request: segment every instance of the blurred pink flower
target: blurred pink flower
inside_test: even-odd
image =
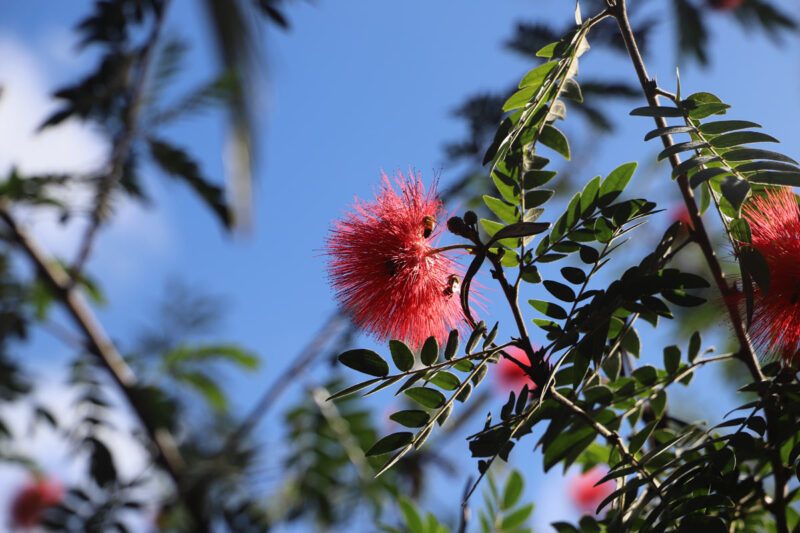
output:
[[[58,480],[41,477],[35,477],[27,482],[16,494],[11,505],[11,518],[12,524],[18,527],[32,527],[38,525],[41,521],[44,510],[49,507],[57,505],[64,499],[64,488]]]
[[[603,500],[616,490],[616,485],[613,480],[607,481],[599,485],[596,484],[608,473],[605,469],[599,467],[595,467],[576,478],[571,482],[569,489],[571,498],[576,506],[584,513],[595,514],[598,506]]]
[[[509,391],[519,392],[527,383],[530,391],[536,390],[537,386],[528,374],[514,362],[502,356],[497,366],[498,366],[496,374],[497,378],[498,388],[507,395]],[[525,351],[517,347],[513,346],[505,349],[508,354],[524,364],[529,365],[530,361]]]

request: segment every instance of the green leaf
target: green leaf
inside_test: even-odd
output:
[[[579,103],[584,102],[582,92],[580,86],[577,81],[573,78],[567,78],[564,82],[563,91],[562,89],[561,97],[569,99]]]
[[[578,285],[584,283],[586,280],[586,275],[583,270],[573,267],[563,267],[560,271],[562,275],[568,282]]]
[[[721,121],[709,122],[703,124],[698,127],[699,131],[705,134],[712,134],[716,135],[747,128],[756,127],[760,129],[761,125],[750,121],[734,120],[719,120]]]
[[[646,425],[642,430],[635,434],[631,437],[630,442],[629,449],[630,453],[635,453],[641,448],[645,441],[649,438],[653,431],[658,421],[654,420]]]
[[[672,170],[671,177],[674,179],[681,175],[698,166],[722,160],[718,156],[706,155],[701,155],[699,156],[695,156],[680,163]]]
[[[185,362],[203,362],[221,360],[235,364],[240,367],[250,370],[258,369],[259,361],[257,356],[238,346],[233,344],[211,344],[201,346],[181,345],[165,354],[164,359],[164,363],[169,367],[174,367]]]
[[[404,342],[397,340],[389,340],[389,347],[393,361],[398,370],[404,372],[410,370],[414,364],[414,355],[412,351]]]
[[[564,157],[565,159],[570,160],[570,151],[568,142],[566,136],[559,130],[553,126],[549,125],[545,125],[542,129],[539,140],[543,145],[552,149]]]
[[[221,389],[209,376],[202,372],[198,371],[182,372],[174,377],[189,385],[204,397],[207,403],[216,411],[220,412],[225,410],[228,405],[228,401]]]
[[[750,131],[736,131],[715,137],[709,141],[710,145],[717,148],[726,148],[746,144],[762,142],[773,142],[778,143],[778,140],[771,136],[760,132]]]
[[[521,476],[518,471],[514,470],[511,473],[506,483],[501,504],[501,510],[507,510],[513,507],[518,501],[522,493],[524,484]]]
[[[519,187],[515,180],[501,173],[496,169],[492,174],[492,179],[497,189],[506,201],[515,204],[519,201]]]
[[[379,355],[373,351],[365,349],[354,349],[345,352],[339,355],[338,359],[342,364],[360,372],[370,375],[380,377],[388,375],[390,369],[388,363]]]
[[[595,207],[600,188],[601,180],[601,176],[597,176],[589,181],[583,189],[581,193],[580,208],[581,216],[586,217]]]
[[[556,47],[559,43],[557,42],[553,42],[543,47],[536,52],[536,56],[546,58],[552,58],[554,51]]]
[[[775,171],[771,172],[760,172],[749,177],[749,181],[768,185],[779,186],[786,186],[795,187],[800,186],[800,171],[787,172],[783,171]]]
[[[658,117],[662,117],[666,118],[673,117],[683,117],[682,111],[674,107],[660,106],[650,106],[646,107],[642,107],[636,108],[630,112],[630,115],[635,116]]]
[[[457,329],[452,329],[449,334],[444,353],[445,360],[452,360],[458,351],[459,345],[459,333]]]
[[[792,164],[773,161],[764,160],[762,161],[757,161],[742,163],[736,166],[736,170],[743,173],[758,171],[766,171],[770,170],[790,172],[799,172],[800,168]]]
[[[502,519],[501,530],[511,530],[520,526],[527,521],[533,510],[533,504],[531,503],[517,510]]]
[[[770,272],[769,265],[764,257],[756,248],[749,246],[742,246],[740,249],[740,261],[764,294],[768,295],[770,288]]]
[[[433,409],[437,409],[445,403],[446,399],[444,395],[439,391],[431,388],[421,387],[414,387],[405,391],[405,394],[418,403],[426,407]]]
[[[232,221],[222,188],[207,181],[202,175],[198,165],[186,152],[163,141],[153,138],[148,138],[148,142],[151,156],[166,174],[181,180],[191,187],[217,216],[222,224],[227,228],[231,227]]]
[[[439,354],[439,348],[438,341],[435,336],[431,336],[426,339],[423,345],[420,355],[420,358],[423,365],[428,366],[432,365],[437,361]]]
[[[574,301],[576,296],[574,291],[569,286],[552,280],[545,280],[543,283],[545,289],[558,299],[566,302],[570,302]]]
[[[695,129],[691,126],[673,126],[669,127],[658,128],[653,130],[649,132],[645,135],[644,140],[647,141],[660,136],[665,135],[671,135],[681,133],[687,133],[692,131]]]
[[[465,351],[468,354],[472,352],[477,345],[482,336],[487,330],[486,324],[481,320],[475,327],[472,332],[466,344]]]
[[[555,191],[550,189],[535,189],[525,193],[524,199],[526,208],[535,207],[539,206],[547,202],[554,195]]]
[[[700,332],[695,331],[690,338],[688,350],[687,357],[690,362],[693,362],[699,354],[700,352],[702,340]]]
[[[404,517],[409,533],[422,533],[424,530],[422,520],[416,510],[412,502],[403,496],[398,499],[398,504]]]
[[[600,188],[598,202],[599,205],[604,206],[609,205],[614,199],[618,197],[630,181],[637,166],[637,162],[630,162],[622,165],[613,170],[602,182]]]
[[[527,73],[522,79],[519,84],[519,89],[530,87],[537,89],[541,86],[548,74],[550,74],[558,65],[560,61],[551,61],[538,66]]]
[[[682,152],[692,150],[697,150],[708,147],[708,144],[704,141],[686,141],[688,142],[678,143],[668,147],[661,151],[657,156],[657,160],[660,161]]]
[[[328,401],[333,400],[350,395],[371,385],[376,382],[380,381],[380,378],[375,378],[346,388],[332,395],[327,399]]]
[[[365,454],[367,456],[371,456],[384,454],[411,444],[413,437],[413,433],[409,432],[398,432],[386,436],[376,442]]]
[[[430,415],[426,412],[421,410],[404,410],[391,414],[389,418],[397,423],[409,428],[417,428],[425,426],[430,419]]]
[[[539,234],[545,231],[550,227],[550,223],[530,222],[519,222],[501,228],[494,232],[491,239],[487,242],[486,247],[490,246],[496,242],[501,240],[505,240],[511,238],[518,238],[531,236]],[[481,222],[485,222],[482,218]]]
[[[777,152],[753,148],[742,148],[728,151],[723,154],[723,156],[726,161],[746,161],[760,159],[765,159],[785,162],[797,165],[796,161],[789,157]]]
[[[728,174],[732,171],[725,167],[714,167],[710,168],[701,169],[694,173],[689,180],[689,183],[692,188],[695,188],[711,178],[723,174]]]
[[[457,390],[461,382],[457,376],[447,371],[439,370],[441,371],[436,372],[430,380],[430,382],[443,389],[449,391]]]
[[[664,348],[663,353],[664,367],[668,374],[674,374],[678,369],[680,365],[681,353],[680,349],[676,345],[671,345]]]
[[[666,407],[666,403],[667,399],[666,393],[662,388],[650,402],[652,409],[653,407],[654,414],[657,419],[661,418],[664,412]]]
[[[745,180],[732,176],[726,176],[720,183],[720,188],[722,195],[733,207],[737,211],[749,194],[751,190],[750,184]]]
[[[638,368],[631,373],[632,377],[641,383],[646,386],[650,386],[657,381],[657,372],[655,368],[651,365],[645,365]]]
[[[609,243],[613,236],[613,229],[611,225],[605,218],[600,217],[595,220],[594,228],[595,236],[598,242],[605,243]]]
[[[524,107],[533,97],[539,88],[534,86],[530,86],[521,89],[512,94],[502,106],[502,110],[506,112]],[[500,153],[503,153],[499,150]]]
[[[557,175],[557,171],[543,170],[531,170],[523,173],[523,185],[525,189],[533,189],[541,186],[549,182]]]
[[[565,309],[556,304],[544,301],[531,299],[529,303],[533,308],[547,316],[554,319],[559,320],[567,318],[567,313]]]
[[[502,200],[487,195],[483,195],[483,199],[488,208],[502,221],[508,224],[512,224],[519,221],[519,213],[515,205],[510,205]]]
[[[482,348],[485,350],[489,348],[489,347],[494,341],[498,333],[499,323],[500,322],[496,322],[492,329],[488,333],[485,338]]]

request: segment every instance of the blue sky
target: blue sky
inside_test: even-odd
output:
[[[269,26],[263,33],[265,70],[259,83],[257,117],[260,156],[254,200],[255,222],[250,232],[228,237],[188,191],[148,171],[146,180],[156,202],[148,211],[131,205],[119,205],[120,220],[102,235],[90,272],[104,282],[109,304],[99,312],[109,332],[125,346],[151,321],[167,280],[178,278],[207,292],[225,297],[228,317],[214,338],[235,340],[264,357],[260,373],[245,377],[230,374],[229,388],[236,406],[244,413],[335,307],[326,278],[322,250],[330,221],[339,216],[356,195],[370,198],[382,170],[417,168],[428,181],[438,173],[444,186],[459,173],[445,166],[442,145],[463,135],[462,125],[449,115],[469,94],[508,87],[534,66],[502,48],[516,20],[551,14],[561,27],[572,18],[572,8],[561,1],[430,2],[414,1],[397,3],[361,1],[292,3],[287,11],[293,30],[284,34]],[[699,90],[714,92],[732,106],[731,117],[755,120],[784,143],[779,149],[794,157],[800,156],[797,97],[800,87],[800,49],[795,38],[779,49],[760,33],[742,30],[726,13],[711,16],[713,68],[703,71],[692,64],[680,65],[684,95]],[[87,70],[91,58],[73,56],[70,28],[87,11],[90,2],[31,0],[7,5],[0,26],[0,83],[10,88],[24,80],[26,95],[41,94]],[[571,114],[561,129],[596,153],[592,165],[579,171],[584,179],[607,173],[622,162],[640,160],[640,169],[634,191],[671,202],[676,198],[663,169],[654,169],[652,162],[658,147],[640,140],[653,125],[644,118],[625,118],[631,104],[610,106],[621,127],[617,136],[583,135],[585,123]],[[103,152],[102,139],[78,125],[45,145],[36,143],[19,123],[9,124],[9,103],[0,99],[0,139],[12,140],[0,147],[0,170],[13,160],[22,166],[42,164],[87,166]],[[222,181],[224,122],[216,113],[171,128],[168,137],[199,155],[208,176]],[[206,22],[193,11],[191,0],[177,0],[165,33],[189,39],[194,47],[188,77],[199,82],[214,73],[214,58],[206,37]],[[545,492],[539,476],[540,459],[523,459],[532,442],[519,446],[512,459],[528,471],[528,497],[537,499],[537,522],[570,512],[559,498],[542,499],[558,481],[550,478]],[[581,59],[581,76],[593,77],[611,71],[635,84],[632,68],[617,55],[593,49]],[[25,351],[37,369],[61,360],[66,351],[51,339],[39,334]],[[653,55],[648,68],[668,89],[674,86],[675,56],[670,38]],[[36,222],[44,241],[72,258],[71,241],[46,222]],[[713,407],[720,382],[708,378],[700,394]],[[259,433],[270,444],[280,444],[280,438],[264,429]],[[30,97],[24,103],[37,112],[45,100]],[[789,0],[777,3],[798,17],[798,6]],[[466,444],[455,442],[451,449],[467,458]],[[657,35],[667,37],[672,21],[660,24]],[[432,501],[454,507],[459,503],[438,497]],[[297,386],[284,400],[284,406],[302,390]],[[377,412],[391,400],[382,397]],[[660,354],[659,339],[651,341]]]

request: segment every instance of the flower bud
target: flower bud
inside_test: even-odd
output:
[[[465,235],[467,229],[463,219],[457,216],[455,216],[448,219],[447,223],[447,227],[450,232],[456,235],[463,236]]]
[[[471,226],[476,224],[478,220],[476,213],[470,210],[469,210],[465,212],[464,217],[464,221],[467,225]]]

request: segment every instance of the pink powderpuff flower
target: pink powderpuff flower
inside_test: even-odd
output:
[[[43,513],[47,508],[60,504],[64,496],[64,489],[60,482],[54,479],[35,477],[27,482],[16,494],[11,505],[11,520],[13,525],[17,527],[30,528],[36,526],[41,522]]]
[[[780,357],[788,364],[796,363],[800,357],[800,211],[794,194],[790,188],[783,187],[776,191],[767,191],[765,196],[754,196],[743,209],[743,215],[750,224],[753,246],[764,256],[770,272],[770,285],[768,294],[764,294],[754,283],[753,316],[750,331],[754,345],[770,356]],[[739,293],[734,298],[734,303],[744,308],[745,295]]]
[[[595,467],[588,471],[573,479],[569,487],[570,496],[574,504],[579,508],[582,513],[595,514],[597,508],[616,488],[616,483],[612,480],[610,480],[598,485],[598,482],[608,473],[603,468]]]
[[[519,392],[527,384],[530,391],[536,390],[537,386],[529,375],[518,365],[511,360],[501,356],[496,373],[498,386],[501,392],[507,395],[509,391]],[[530,365],[530,361],[525,351],[514,346],[504,349],[508,354],[524,364]]]
[[[326,253],[329,257],[329,277],[341,306],[357,326],[382,341],[392,338],[405,341],[418,349],[428,337],[434,336],[443,344],[451,328],[465,329],[466,323],[460,304],[459,289],[462,270],[454,259],[452,251],[438,251],[435,247],[443,227],[437,222],[445,216],[435,185],[426,191],[419,174],[409,173],[408,179],[398,172],[393,182],[382,172],[383,182],[378,190],[374,201],[363,201],[356,198],[351,211],[341,219],[334,222],[328,238]]]

